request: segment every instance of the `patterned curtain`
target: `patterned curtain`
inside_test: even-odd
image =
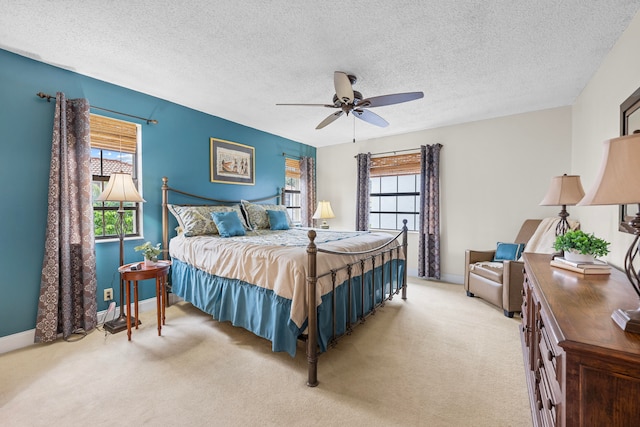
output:
[[[90,144],[89,105],[87,99],[66,100],[63,93],[57,93],[53,132],[48,199],[48,217],[35,337],[35,343],[54,341],[60,332],[65,340],[75,333],[83,333],[94,328],[97,323],[96,276],[90,162]]]
[[[441,144],[421,146],[421,176],[420,217],[418,259],[418,277],[440,279],[440,220],[439,203],[440,199],[439,178],[439,163]]]
[[[312,217],[316,206],[316,185],[314,159],[310,157],[300,157],[301,186],[301,226],[306,227],[313,227],[313,221]]]
[[[361,153],[357,155],[357,184],[356,207],[356,230],[365,231],[369,230],[369,222],[370,185],[369,181],[370,177],[371,153]]]

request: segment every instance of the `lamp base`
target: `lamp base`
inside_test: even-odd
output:
[[[640,334],[640,308],[635,310],[627,310],[617,309],[612,313],[611,317],[620,328],[626,332],[632,333],[636,333]]]
[[[106,331],[112,334],[115,334],[127,329],[127,316],[121,316],[111,321],[105,322],[103,326]],[[132,317],[131,322],[132,327],[136,327],[136,321],[138,326],[141,322]]]

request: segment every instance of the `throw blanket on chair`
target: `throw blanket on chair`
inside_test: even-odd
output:
[[[525,246],[524,252],[531,253],[544,253],[551,254],[555,252],[553,246],[556,237],[555,233],[557,225],[560,220],[559,216],[551,218],[544,218],[541,222],[532,236]],[[580,224],[578,221],[568,220],[569,224],[570,230],[575,230],[580,228]]]

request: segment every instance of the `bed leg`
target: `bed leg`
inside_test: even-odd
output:
[[[316,235],[315,230],[309,230],[308,235],[310,242],[307,248],[308,258],[307,293],[308,301],[308,305],[307,309],[308,315],[308,336],[306,349],[308,365],[308,375],[307,386],[314,387],[318,385],[317,374],[317,318],[316,295],[316,284],[317,280],[316,273],[316,263],[317,247],[314,242]]]

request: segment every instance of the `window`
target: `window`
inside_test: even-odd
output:
[[[287,207],[287,211],[294,224],[299,225],[301,222],[301,182],[300,161],[295,159],[285,158],[285,182],[284,199],[283,203]]]
[[[420,153],[372,158],[370,173],[370,229],[385,229],[398,230],[402,229],[404,219],[406,219],[408,230],[417,231],[419,223],[420,185]]]
[[[121,171],[132,175],[134,182],[140,191],[138,180],[136,179],[140,172],[138,162],[138,149],[140,138],[140,126],[136,124],[92,114],[90,120],[92,191],[92,197],[94,216],[94,228],[96,240],[118,237],[118,216],[119,202],[100,202],[95,200],[103,191],[112,173]],[[140,235],[141,225],[141,207],[139,203],[125,202],[122,207],[125,211],[124,218],[124,231],[125,237]]]

